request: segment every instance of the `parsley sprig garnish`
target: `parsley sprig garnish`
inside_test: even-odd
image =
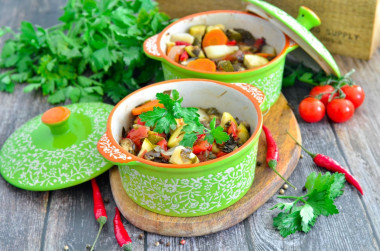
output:
[[[219,144],[228,141],[229,137],[227,133],[223,131],[221,126],[216,127],[216,121],[215,117],[210,123],[210,129],[206,128],[199,120],[199,114],[197,113],[198,109],[193,107],[182,107],[181,104],[184,98],[180,98],[177,90],[172,90],[172,98],[170,95],[163,93],[157,93],[156,96],[160,103],[164,105],[164,108],[154,107],[153,111],[149,111],[141,114],[140,117],[141,121],[145,122],[145,126],[154,127],[154,131],[160,133],[169,133],[170,129],[175,130],[177,127],[177,123],[176,119],[183,119],[185,124],[182,130],[185,132],[184,136],[180,144],[186,147],[192,147],[195,142],[198,138],[197,136],[201,134],[205,134],[205,138],[211,145],[215,141]]]
[[[308,192],[306,195],[300,196],[278,196],[278,198],[283,198],[294,199],[294,201],[289,203],[280,203],[275,205],[271,210],[277,208],[285,211],[278,214],[273,220],[273,226],[280,231],[281,236],[285,237],[298,231],[309,232],[316,222],[318,216],[322,215],[327,216],[340,213],[334,204],[334,200],[343,194],[343,189],[345,182],[345,175],[338,173],[331,174],[328,172],[324,175],[313,172],[307,178],[305,186]],[[297,206],[298,202],[303,203],[303,206]]]
[[[40,89],[42,94],[48,96],[47,102],[54,104],[70,99],[72,103],[79,102],[86,102],[103,101],[103,97],[110,99],[116,103],[128,94],[156,78],[156,82],[163,78],[160,62],[147,57],[143,51],[142,46],[145,40],[163,30],[170,23],[168,15],[159,12],[156,1],[147,0],[122,1],[118,0],[68,0],[62,16],[59,18],[60,24],[46,29],[26,21],[22,22],[18,33],[7,27],[0,27],[0,39],[3,35],[8,34],[8,38],[0,50],[0,90],[13,93],[16,83],[29,83],[24,89],[25,93]]]

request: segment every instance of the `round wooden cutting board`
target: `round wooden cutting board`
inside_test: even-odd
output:
[[[260,137],[255,178],[252,186],[245,196],[236,203],[225,209],[212,214],[196,217],[174,217],[162,215],[149,211],[141,207],[131,200],[123,189],[118,168],[114,166],[110,171],[110,180],[112,192],[117,205],[126,219],[135,226],[145,231],[162,235],[187,237],[188,236],[199,236],[214,233],[228,228],[242,221],[254,212],[276,193],[284,183],[265,163],[266,155],[266,142],[264,132]],[[286,129],[301,142],[301,136],[298,124],[295,117],[284,96],[282,94],[276,103],[264,117],[264,123],[270,130],[279,147],[280,159],[277,169],[285,178],[289,177],[297,165],[300,155],[301,150],[286,133]]]

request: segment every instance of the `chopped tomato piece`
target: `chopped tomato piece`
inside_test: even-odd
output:
[[[181,45],[190,46],[191,44],[187,42],[181,41],[177,41],[176,40],[175,45],[180,46]]]
[[[133,128],[127,135],[127,138],[131,139],[138,148],[141,148],[142,143],[142,139],[143,139],[149,136],[148,135],[149,128],[144,126],[141,126],[136,129]]]
[[[197,140],[202,139],[204,138],[206,134],[201,134],[197,135]]]
[[[230,40],[232,41],[228,41],[226,45],[232,45],[232,46],[237,44],[236,40]]]
[[[200,162],[208,161],[207,160],[207,156],[206,158],[205,154],[198,154],[197,156]]]
[[[256,40],[253,46],[257,51],[260,51],[265,43],[265,38],[260,38],[256,39]]]
[[[232,124],[228,127],[227,131],[228,135],[232,135],[235,140],[237,140],[237,125],[233,122],[230,123]]]
[[[179,58],[180,63],[181,62],[186,61],[189,57],[188,53],[185,51],[183,51]]]
[[[218,158],[223,156],[227,154],[227,153],[220,151],[222,152],[217,153],[216,156]]]
[[[158,142],[157,143],[158,147],[159,146],[166,151],[167,151],[167,141],[164,139]]]
[[[161,154],[162,158],[166,160],[169,160],[171,156],[170,155],[166,155],[162,153]]]
[[[210,145],[206,140],[199,140],[195,143],[197,144],[194,144],[193,149],[193,153],[195,154],[199,154],[203,152],[204,152],[209,149]],[[211,146],[212,148],[212,145]]]
[[[146,122],[141,121],[140,117],[137,117],[136,124],[141,125],[143,125],[144,127],[145,123]]]

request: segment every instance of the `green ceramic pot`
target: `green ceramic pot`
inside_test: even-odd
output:
[[[203,78],[216,80],[231,83],[248,83],[257,87],[265,93],[266,97],[266,101],[263,105],[263,110],[266,110],[277,101],[281,91],[283,73],[286,55],[298,46],[292,40],[273,24],[258,16],[247,12],[233,11],[221,10],[223,11],[211,11],[199,13],[182,18],[170,25],[160,33],[146,40],[144,44],[144,50],[147,55],[152,58],[161,61],[164,72],[164,76],[166,80],[172,79],[189,78]],[[238,72],[209,72],[197,70],[192,70],[175,62],[166,55],[166,48],[171,34],[188,31],[190,27],[199,24],[204,24],[208,25],[223,24],[228,28],[243,28],[249,31],[256,37],[264,37],[267,43],[275,48],[277,52],[277,56],[266,65],[254,69]],[[308,29],[320,24],[317,16],[311,15],[306,18],[301,19]]]
[[[254,179],[259,136],[261,132],[262,122],[262,115],[260,107],[264,100],[264,94],[256,88],[247,84],[229,84],[210,80],[194,79],[164,81],[138,90],[125,98],[116,105],[110,114],[107,124],[107,130],[98,143],[98,150],[108,161],[118,164],[124,189],[131,199],[144,208],[160,214],[183,217],[198,216],[213,213],[229,206],[236,202],[248,191]],[[251,135],[245,144],[231,153],[217,159],[197,164],[185,165],[163,164],[146,160],[130,154],[119,145],[123,128],[129,128],[133,121],[131,110],[145,101],[155,98],[156,93],[174,89],[178,90],[183,99],[183,106],[204,107],[215,107],[221,112],[226,111],[249,123]]]

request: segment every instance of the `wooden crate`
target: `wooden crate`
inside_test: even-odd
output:
[[[321,26],[314,28],[312,31],[329,50],[330,52],[343,55],[364,59],[369,59],[377,48],[380,42],[380,0],[332,0],[328,1],[312,0],[266,0],[287,12],[294,17],[297,16],[299,7],[303,5],[308,7],[314,11],[320,17],[322,22]],[[244,10],[246,3],[240,0],[210,0],[206,1],[196,0],[184,0],[180,1],[170,0],[158,0],[161,10],[167,13],[172,17],[182,17],[191,14],[208,10],[225,9],[229,9]]]

